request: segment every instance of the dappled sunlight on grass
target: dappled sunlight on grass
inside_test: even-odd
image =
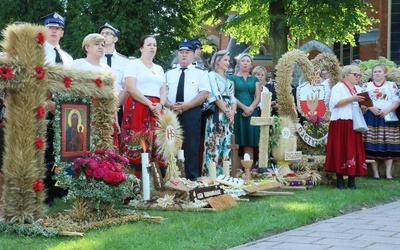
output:
[[[282,204],[282,208],[283,208],[289,211],[295,212],[310,211],[314,209],[314,205],[309,203],[290,202],[289,202],[288,203]]]

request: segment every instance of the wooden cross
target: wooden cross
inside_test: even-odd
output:
[[[239,146],[238,144],[235,144],[235,136],[236,135],[232,134],[231,135],[230,145],[226,147],[230,149],[231,149],[231,169],[230,176],[235,177],[236,177],[237,173],[238,166],[239,162],[238,154]]]
[[[259,153],[259,167],[264,168],[268,167],[268,160],[269,156],[268,152],[269,134],[269,126],[272,125],[272,119],[274,119],[270,117],[271,97],[272,96],[271,92],[262,93],[263,97],[262,109],[261,113],[261,117],[252,117],[251,120],[250,124],[256,126],[261,126],[260,130]]]
[[[114,88],[114,77],[103,74],[79,70],[66,69],[59,65],[53,66],[45,64],[45,55],[43,44],[45,40],[46,27],[24,23],[24,25],[9,25],[4,32],[4,40],[1,44],[6,56],[0,59],[0,92],[7,92],[6,104],[5,147],[3,171],[4,175],[3,204],[3,215],[6,222],[17,223],[31,223],[44,215],[46,208],[44,204],[45,194],[42,181],[45,173],[44,158],[44,151],[46,147],[46,126],[47,122],[43,113],[46,102],[50,93],[59,94],[75,94],[81,96],[96,97],[93,104],[92,138],[96,138],[92,141],[96,148],[112,148],[112,135],[113,113],[116,109],[116,98]]]

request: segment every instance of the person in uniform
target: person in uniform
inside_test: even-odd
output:
[[[185,161],[185,169],[186,179],[195,180],[200,176],[199,159],[199,148],[201,129],[201,105],[205,100],[209,94],[210,90],[210,85],[207,72],[204,68],[199,67],[192,64],[195,57],[195,46],[187,40],[183,40],[178,47],[178,56],[179,64],[165,72],[165,78],[167,85],[167,98],[166,107],[171,109],[178,115],[178,119],[184,131],[184,143],[183,145]]]
[[[66,67],[70,67],[74,59],[66,52],[60,48],[59,42],[64,34],[65,22],[64,18],[56,12],[54,12],[41,18],[43,21],[43,25],[47,27],[47,39],[44,46],[46,56],[45,58],[45,62],[51,65],[61,64]],[[46,119],[49,121],[47,127],[47,138],[46,143],[47,147],[45,152],[46,176],[44,182],[47,192],[47,196],[45,202],[50,206],[54,206],[54,198],[57,196],[61,198],[62,196],[66,195],[66,191],[60,188],[55,186],[56,181],[52,178],[54,174],[53,168],[55,160],[54,157],[54,150],[53,146],[54,134],[52,123],[54,119],[55,105],[54,101],[49,97],[50,100],[47,101],[46,107],[48,111]]]
[[[116,81],[117,85],[116,87],[118,97],[124,88],[123,84],[124,82],[124,71],[129,60],[127,56],[118,53],[115,47],[119,39],[120,31],[112,26],[107,22],[98,29],[98,33],[105,37],[105,55],[101,59],[101,63],[105,63],[111,67],[112,71],[116,74],[117,78]],[[121,128],[122,117],[123,113],[123,107],[121,102],[118,113],[118,120]]]
[[[204,62],[203,61],[201,57],[202,50],[202,46],[201,42],[199,38],[194,38],[196,39],[191,39],[190,41],[195,47],[195,58],[193,63],[197,66],[202,67],[200,68],[205,68]]]
[[[59,43],[64,34],[65,23],[65,19],[60,15],[56,12],[47,15],[41,18],[43,21],[43,25],[47,27],[47,39],[44,45],[46,56],[45,61],[51,65],[59,64],[63,64],[64,66],[68,67],[73,63],[73,59],[68,53],[61,49]]]

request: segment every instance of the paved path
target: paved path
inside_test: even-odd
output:
[[[313,224],[301,227],[296,229],[233,248],[230,250],[288,249],[304,250],[323,249],[335,250],[352,249],[370,249],[381,250],[400,249],[400,201],[396,201],[391,203],[376,207],[347,214]]]

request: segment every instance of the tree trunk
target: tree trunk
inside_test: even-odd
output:
[[[288,42],[289,28],[287,24],[284,5],[282,0],[277,0],[275,1],[271,1],[269,11],[270,21],[269,40],[271,51],[273,65],[276,66],[278,61],[283,54],[288,51]]]

